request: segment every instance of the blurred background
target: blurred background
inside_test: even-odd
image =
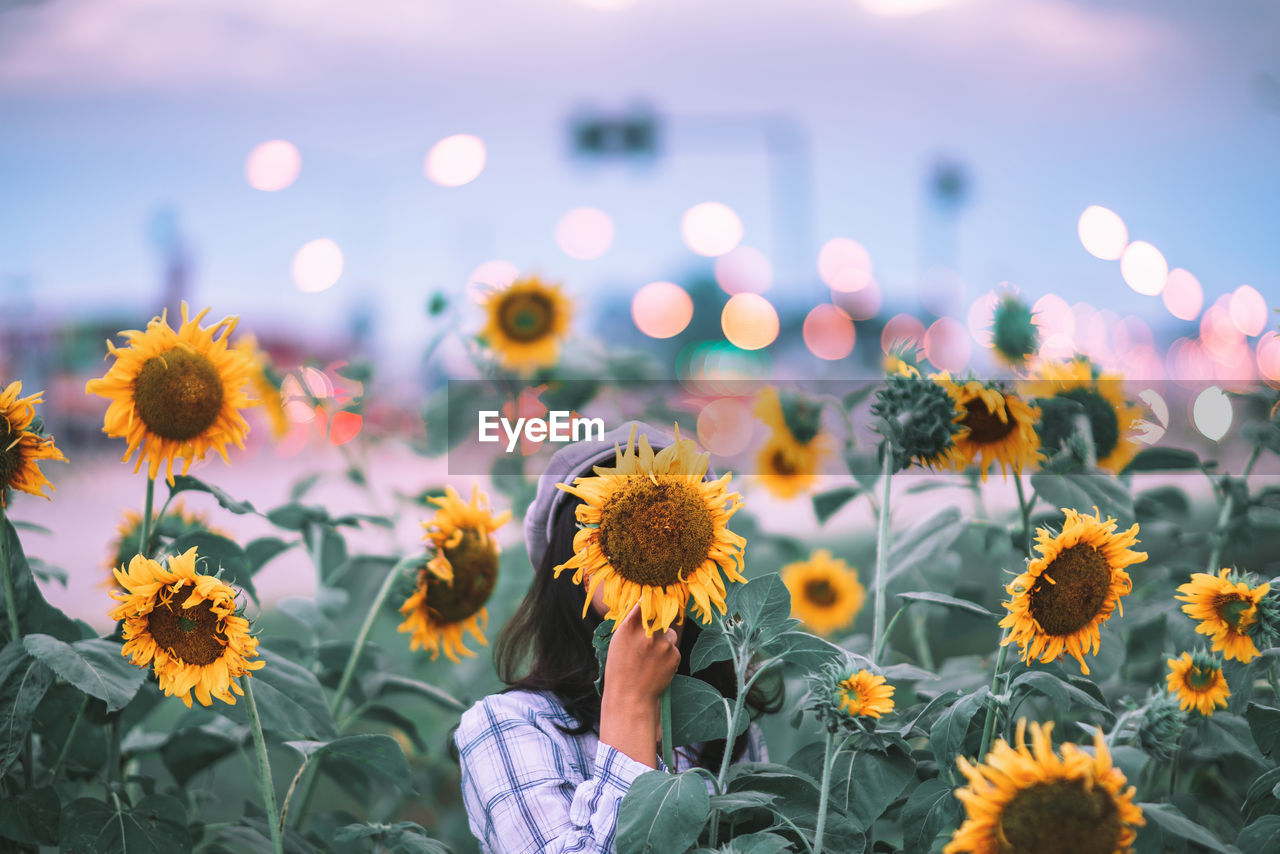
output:
[[[284,373],[289,435],[277,445],[261,421],[230,468],[213,459],[192,471],[263,507],[286,500],[300,477],[321,470],[315,494],[350,510],[373,501],[343,474],[360,454],[381,496],[414,496],[444,472],[400,443],[355,441],[421,435],[420,401],[436,386],[471,370],[459,337],[480,329],[475,297],[524,273],[562,282],[577,308],[567,366],[577,354],[628,349],[645,354],[655,376],[680,378],[712,367],[736,375],[838,379],[874,375],[893,340],[915,341],[938,368],[993,374],[986,331],[996,293],[1015,290],[1036,308],[1045,358],[1082,353],[1132,379],[1222,383],[1280,381],[1275,309],[1280,299],[1280,6],[1266,0],[1214,4],[1176,0],[794,0],[784,3],[737,0],[395,0],[373,3],[224,0],[0,0],[0,375],[46,391],[43,413],[74,465],[45,467],[59,489],[52,505],[25,499],[15,513],[59,532],[28,547],[74,579],[95,577],[123,507],[140,507],[143,481],[116,460],[124,445],[100,435],[105,401],[84,395],[84,381],[105,372],[103,340],[183,301],[239,317]],[[337,373],[359,359],[376,365],[377,394],[355,419],[316,418],[316,398],[358,399],[365,383]],[[265,570],[258,588],[269,601],[311,582],[298,552]],[[47,594],[70,613],[104,625],[103,596],[76,584]],[[416,543],[418,518],[405,514],[397,546]]]

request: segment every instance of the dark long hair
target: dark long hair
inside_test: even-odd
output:
[[[499,678],[511,689],[552,692],[578,725],[560,729],[574,735],[599,731],[601,698],[595,687],[598,669],[591,637],[602,619],[590,608],[584,620],[585,589],[574,582],[568,569],[556,577],[553,568],[571,558],[576,530],[574,510],[581,500],[572,498],[561,506],[551,522],[550,542],[526,596],[496,641],[494,659]],[[677,673],[702,679],[730,699],[736,698],[736,680],[731,661],[719,661],[694,674],[689,673],[690,654],[700,634],[696,618],[686,618],[679,645],[681,659]],[[778,710],[783,703],[782,681],[765,676],[749,692],[744,705],[752,718]],[[724,755],[725,739],[706,742],[694,758],[698,765],[717,771]],[[731,759],[738,760],[747,746],[747,732],[736,738]]]

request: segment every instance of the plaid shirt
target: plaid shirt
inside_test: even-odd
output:
[[[636,777],[653,769],[600,742],[596,734],[568,735],[557,729],[557,724],[571,727],[577,724],[552,694],[542,692],[514,691],[485,697],[463,714],[454,738],[460,753],[462,789],[471,829],[486,854],[528,854],[532,852],[602,854],[614,851],[617,813],[621,800]],[[742,761],[767,761],[765,745],[758,729],[753,724]],[[687,770],[692,764],[686,751],[676,751],[677,771]],[[659,769],[668,770],[659,757]]]

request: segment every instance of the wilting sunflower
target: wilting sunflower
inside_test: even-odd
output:
[[[1211,716],[1217,706],[1227,708],[1230,692],[1220,664],[1209,654],[1198,650],[1194,655],[1185,651],[1179,658],[1166,659],[1171,672],[1167,674],[1168,691],[1179,699],[1181,709],[1186,710],[1194,709],[1204,716]]]
[[[178,696],[190,709],[193,695],[203,706],[211,706],[211,696],[235,705],[234,693],[244,695],[236,678],[265,666],[265,661],[249,661],[257,656],[258,640],[250,634],[248,620],[236,613],[236,590],[216,576],[196,572],[197,550],[193,548],[168,560],[167,567],[156,561],[137,554],[125,569],[116,569],[114,574],[121,591],[109,591],[120,603],[108,613],[113,620],[124,620],[122,653],[140,667],[152,664],[165,696]]]
[[[1086,357],[1078,356],[1069,362],[1047,362],[1037,367],[1033,379],[1020,384],[1020,393],[1028,399],[1035,398],[1041,405],[1043,416],[1039,429],[1042,447],[1051,454],[1061,449],[1077,428],[1074,406],[1064,406],[1063,402],[1079,404],[1089,425],[1098,467],[1117,473],[1125,468],[1141,447],[1135,440],[1132,425],[1141,418],[1141,410],[1127,400],[1122,387],[1123,378],[1113,374],[1095,374],[1093,365]]]
[[[955,452],[952,458],[958,470],[978,461],[984,482],[992,462],[999,462],[1002,474],[1009,468],[1017,475],[1043,458],[1039,450],[1040,441],[1035,426],[1040,417],[1040,409],[1029,405],[998,382],[970,379],[961,383],[952,380],[948,372],[944,371],[931,377],[945,388],[963,414],[959,422],[966,430],[955,437]]]
[[[1205,573],[1193,573],[1191,581],[1178,587],[1183,612],[1193,619],[1199,621],[1196,631],[1212,638],[1212,650],[1223,652],[1227,660],[1238,660],[1246,664],[1260,654],[1253,637],[1257,623],[1258,605],[1270,591],[1269,583],[1251,586],[1249,578],[1223,567],[1218,576]]]
[[[464,502],[455,489],[446,486],[446,496],[429,499],[439,508],[430,521],[423,523],[425,541],[433,552],[425,566],[419,570],[416,589],[398,610],[407,617],[397,629],[411,634],[411,649],[426,648],[436,660],[441,649],[452,662],[459,662],[458,654],[471,657],[476,654],[465,645],[465,633],[469,633],[482,645],[488,646],[483,631],[489,617],[485,606],[496,584],[499,565],[499,546],[491,534],[511,518],[510,510],[494,515],[490,510],[487,497],[474,486],[470,502]]]
[[[239,411],[251,404],[243,389],[252,380],[253,364],[244,352],[228,347],[227,340],[238,320],[230,316],[209,328],[199,326],[208,309],[189,319],[186,302],[181,307],[182,323],[176,331],[167,324],[167,313],[152,319],[145,331],[127,330],[122,333],[129,345],[120,349],[108,340],[107,347],[116,360],[103,378],[88,381],[85,392],[112,399],[104,420],[104,433],[127,439],[126,463],[137,450],[136,472],[147,460],[149,478],[156,478],[162,463],[167,463],[167,479],[172,486],[174,458],[183,458],[182,474],[186,474],[192,462],[203,458],[211,447],[227,461],[226,445],[241,447],[249,426]]]
[[[40,460],[67,461],[61,451],[55,447],[53,437],[44,435],[38,430],[31,430],[35,416],[34,405],[42,403],[42,392],[20,398],[22,383],[16,380],[0,392],[0,507],[6,507],[8,490],[13,489],[48,498],[43,491],[44,487],[54,488],[37,466]]]
[[[1109,516],[1105,522],[1097,516],[1083,515],[1073,509],[1063,508],[1066,518],[1061,533],[1055,534],[1045,528],[1038,529],[1036,549],[1042,554],[1028,563],[1025,571],[1006,587],[1012,599],[1003,605],[1009,612],[999,624],[1009,630],[1003,643],[1018,643],[1022,660],[1029,664],[1035,659],[1048,663],[1068,653],[1077,659],[1084,674],[1090,673],[1082,655],[1097,652],[1100,646],[1100,627],[1119,606],[1119,599],[1130,592],[1133,584],[1125,568],[1148,559],[1146,554],[1128,548],[1137,543],[1137,523],[1123,533],[1116,533],[1117,521]]]
[[[281,389],[282,378],[275,369],[267,353],[259,348],[256,337],[250,333],[240,336],[232,348],[243,353],[249,358],[252,365],[251,384],[261,403],[273,436],[277,441],[289,433],[290,424],[285,412]]]
[[[849,715],[855,717],[862,716],[878,718],[893,711],[895,705],[892,697],[895,691],[894,687],[886,684],[886,677],[864,670],[859,670],[850,674],[838,683],[835,693],[839,708]]]
[[[575,509],[579,528],[573,543],[575,554],[554,570],[576,569],[573,582],[586,585],[585,617],[597,588],[602,587],[608,618],[619,622],[639,601],[642,623],[648,636],[683,621],[686,606],[691,599],[695,614],[705,623],[711,620],[712,608],[725,612],[726,581],[746,582],[740,571],[746,540],[728,529],[727,522],[742,505],[740,494],[726,491],[732,474],[705,482],[710,454],[696,452],[693,440],[680,439],[677,425],[674,444],[655,453],[644,435],[637,442],[634,427],[625,450],[617,447],[615,467],[595,466],[595,476],[577,477],[572,485],[556,484],[584,502]]]
[[[792,614],[815,632],[825,635],[852,625],[865,600],[865,588],[859,581],[857,571],[849,567],[843,559],[834,559],[828,550],[815,550],[808,560],[789,564],[782,569],[781,577],[791,594]]]
[[[226,536],[223,532],[211,526],[207,515],[187,511],[179,499],[163,515],[155,514],[152,521],[151,532],[170,539],[176,539],[191,533],[208,532]],[[128,565],[138,553],[140,536],[141,514],[131,509],[125,509],[123,518],[117,527],[117,536],[110,545],[106,567],[111,570]],[[107,580],[108,585],[115,585],[114,571]]]
[[[820,429],[821,405],[799,395],[787,393],[781,396],[773,387],[767,387],[758,394],[754,412],[772,431],[757,455],[761,483],[772,493],[781,499],[789,499],[809,491],[817,480],[819,467],[824,457],[830,454],[832,446],[830,436]]]
[[[559,359],[561,340],[567,335],[574,305],[561,291],[560,286],[545,283],[535,275],[514,281],[507,287],[490,293],[483,302],[488,321],[479,336],[498,356],[503,367],[509,370],[526,371],[555,365]]]
[[[943,850],[947,854],[1122,854],[1129,851],[1136,837],[1134,827],[1146,824],[1140,807],[1133,802],[1135,787],[1125,787],[1127,777],[1113,764],[1102,732],[1095,733],[1093,756],[1073,743],[1062,743],[1059,756],[1053,749],[1051,739],[1053,724],[1030,723],[1032,745],[1026,743],[1027,720],[1019,719],[1016,734],[1016,748],[998,738],[984,762],[973,764],[961,755],[956,764],[970,784],[954,792],[966,808],[966,819]]]

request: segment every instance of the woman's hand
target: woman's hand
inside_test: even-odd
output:
[[[632,758],[652,768],[657,768],[656,737],[659,724],[658,700],[671,682],[681,659],[677,631],[670,629],[647,637],[641,621],[641,609],[638,602],[614,630],[607,656],[601,709],[600,740]]]

